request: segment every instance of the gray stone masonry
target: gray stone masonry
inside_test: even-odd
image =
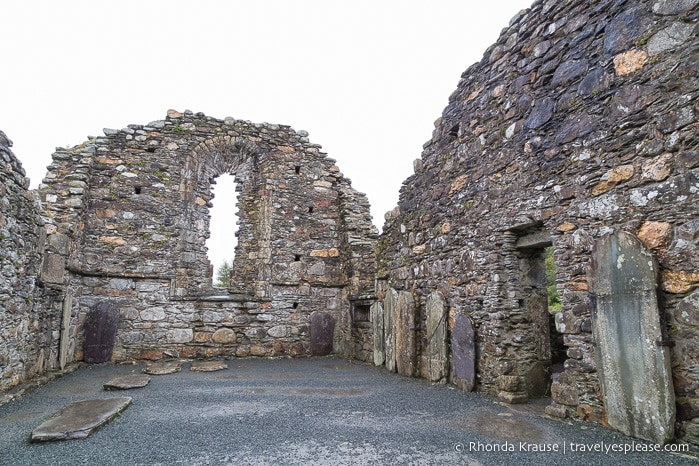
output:
[[[39,276],[42,265],[42,249],[45,242],[45,225],[36,197],[28,190],[29,182],[21,165],[10,149],[12,142],[0,131],[0,272],[0,393],[35,377],[48,369],[56,369],[58,362],[58,338],[60,324],[56,317],[60,315],[53,306],[55,295],[43,291]],[[44,269],[51,273],[51,263],[44,261]]]
[[[657,283],[646,283],[645,293],[659,297],[648,317],[657,318],[663,338],[644,343],[670,359],[676,423],[662,431],[699,449],[699,5],[699,0],[540,0],[515,16],[483,58],[463,74],[410,177],[402,185],[398,206],[386,215],[381,238],[372,224],[367,200],[307,135],[288,126],[209,117],[201,113],[168,111],[165,119],[104,132],[73,148],[58,148],[37,192],[28,192],[28,181],[3,132],[0,138],[0,393],[50,370],[84,359],[85,326],[89,310],[104,307],[119,310],[112,361],[311,355],[311,316],[335,326],[318,340],[336,354],[384,365],[391,371],[494,394],[509,404],[547,396],[547,414],[615,424],[605,405],[620,406],[605,394],[595,354],[609,354],[615,338],[594,338],[592,317],[593,303],[602,303],[610,316],[623,312],[616,298],[599,301],[593,285],[600,274],[590,267],[593,244],[610,233],[636,236],[657,266]],[[206,257],[211,205],[219,201],[232,206],[234,199],[214,199],[216,177],[233,173],[240,196],[231,212],[240,224],[229,288],[212,288],[213,266]],[[561,307],[549,308],[546,257],[551,248]],[[608,273],[618,284],[635,280],[620,266]],[[94,341],[107,355],[113,342]],[[668,396],[668,423],[672,424],[672,397]],[[645,422],[636,412],[628,423]],[[96,335],[111,334],[98,325]]]
[[[169,111],[166,119],[116,130],[104,129],[104,136],[94,137],[77,147],[58,149],[39,190],[47,215],[58,227],[49,234],[49,244],[66,245],[46,251],[63,269],[52,274],[51,281],[67,288],[75,303],[71,323],[74,360],[83,360],[83,322],[90,308],[107,301],[119,307],[119,326],[113,359],[181,357],[310,355],[310,313],[317,311],[331,314],[338,323],[334,338],[334,352],[367,360],[372,357],[371,345],[354,355],[350,311],[352,302],[374,298],[376,228],[372,225],[367,198],[351,188],[350,182],[304,131],[297,132],[287,126],[208,117],[201,113]],[[229,289],[212,289],[212,270],[205,243],[209,235],[210,206],[217,201],[233,206],[233,199],[214,199],[213,186],[217,177],[225,173],[234,174],[239,203],[229,213],[237,216],[239,229]]]
[[[553,396],[549,413],[607,423],[594,355],[588,271],[593,240],[611,232],[626,231],[638,237],[658,261],[661,312],[670,347],[677,414],[676,436],[699,446],[699,211],[699,2],[692,0],[615,1],[547,0],[517,14],[479,63],[473,65],[462,76],[415,167],[415,173],[403,183],[398,206],[388,214],[378,248],[380,298],[393,302],[384,289],[410,293],[414,296],[417,374],[428,378],[435,361],[429,360],[427,297],[439,291],[449,306],[449,329],[453,328],[455,316],[465,314],[474,321],[477,349],[477,390],[518,395],[518,400],[541,396]],[[552,244],[562,310],[547,312],[544,249]]]

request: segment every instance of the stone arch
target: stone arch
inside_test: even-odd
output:
[[[212,187],[215,178],[224,174],[234,175],[241,194],[238,213],[239,235],[245,239],[236,246],[233,274],[228,291],[234,293],[259,295],[265,292],[256,285],[264,275],[263,268],[270,260],[270,218],[271,201],[263,176],[260,171],[260,164],[266,160],[266,153],[250,138],[221,135],[202,141],[188,153],[181,173],[180,196],[184,204],[184,213],[181,224],[183,231],[178,246],[179,260],[176,286],[172,287],[178,295],[205,294],[210,292],[213,267],[206,254],[205,240],[209,235],[209,210],[213,196]],[[208,274],[193,274],[188,271],[193,268],[206,269]],[[256,258],[254,262],[248,258]],[[190,276],[199,278],[189,279]]]
[[[225,173],[232,173],[249,164],[256,169],[260,160],[265,154],[260,147],[248,138],[236,137],[225,135],[215,137],[200,143],[191,151],[191,158],[198,160],[206,160],[207,164],[198,164],[198,171],[197,176],[198,180],[219,176]]]

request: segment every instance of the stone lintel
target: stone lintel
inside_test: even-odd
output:
[[[219,294],[215,295],[207,296],[202,296],[197,299],[201,301],[214,302],[226,302],[230,301],[237,302],[244,302],[255,301],[258,300],[249,295],[241,294]]]
[[[532,218],[525,216],[520,216],[513,218],[511,223],[499,229],[499,231],[520,231],[536,227],[540,227],[542,223],[541,221],[532,219]]]
[[[516,248],[520,249],[529,248],[543,248],[547,247],[551,245],[551,239],[549,233],[544,231],[541,231],[523,236],[518,239],[516,243]]]

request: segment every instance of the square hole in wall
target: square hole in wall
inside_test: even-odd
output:
[[[370,305],[366,304],[353,304],[352,309],[352,319],[353,323],[366,323],[370,322]]]

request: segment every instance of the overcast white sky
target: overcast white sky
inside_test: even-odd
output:
[[[532,0],[491,0],[483,3],[470,0],[358,0],[346,1],[314,0],[174,0],[64,1],[11,0],[3,3],[0,51],[2,62],[0,127],[14,143],[13,151],[21,160],[35,188],[42,179],[55,147],[77,145],[106,128],[118,128],[164,118],[168,109],[200,111],[217,118],[232,117],[251,121],[287,124],[310,133],[310,141],[321,145],[358,190],[368,194],[375,223],[380,230],[384,213],[395,206],[402,181],[412,173],[412,161],[418,157],[462,72],[479,59],[515,14],[530,5]],[[230,246],[224,244],[209,257],[226,257]]]

